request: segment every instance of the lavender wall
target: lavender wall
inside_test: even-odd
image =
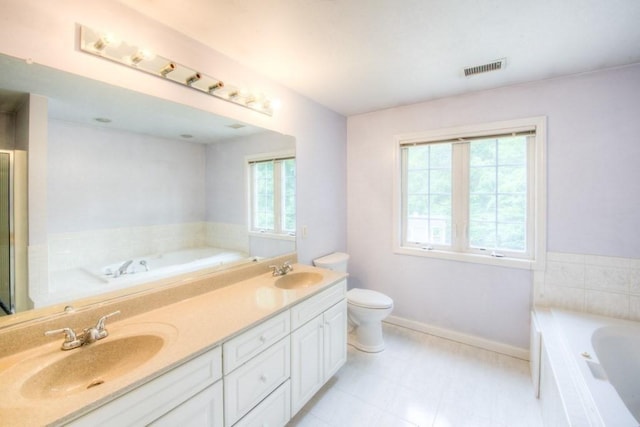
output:
[[[531,297],[532,275],[530,271],[398,255],[392,253],[393,211],[394,135],[440,128],[544,115],[548,116],[548,251],[640,258],[640,240],[634,235],[640,227],[638,212],[640,208],[640,140],[640,65],[618,69],[492,90],[349,117],[347,166],[348,198],[348,250],[352,256],[350,284],[382,291],[391,296],[396,303],[394,315],[423,323],[474,335],[523,348],[528,347],[528,325]]]
[[[48,233],[58,233],[142,226],[187,223],[205,221],[205,145],[192,143],[50,120],[48,146]]]

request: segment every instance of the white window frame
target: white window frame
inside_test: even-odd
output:
[[[296,241],[296,232],[282,231],[281,216],[280,209],[282,205],[279,199],[274,200],[275,230],[264,230],[254,227],[253,220],[253,208],[254,204],[253,195],[253,181],[251,164],[256,162],[275,161],[296,158],[294,151],[281,151],[277,152],[263,153],[257,155],[245,156],[246,174],[246,189],[247,201],[248,231],[250,236],[269,238],[292,241]],[[279,189],[281,188],[280,173],[274,176],[276,192],[273,196],[277,198],[281,196]]]
[[[393,230],[393,251],[398,254],[476,263],[526,269],[543,269],[545,264],[546,240],[546,116],[528,118],[440,129],[408,134],[395,135],[395,154]],[[402,145],[415,144],[497,135],[526,131],[535,130],[534,142],[528,155],[534,155],[533,164],[529,171],[528,184],[530,188],[528,192],[530,212],[534,217],[529,223],[528,235],[531,240],[530,253],[524,258],[506,256],[498,257],[479,251],[469,251],[461,246],[462,239],[457,239],[452,235],[452,247],[426,247],[403,245],[403,227],[405,215],[402,204],[403,179],[402,156]],[[465,233],[468,222],[468,194],[458,191],[454,187],[452,195],[453,210],[459,213],[453,215],[456,220],[462,219],[464,223],[455,225],[453,233]],[[468,159],[459,157],[452,162],[462,162],[463,167],[453,169],[453,173],[468,174]],[[453,181],[469,179],[465,176],[456,176]]]

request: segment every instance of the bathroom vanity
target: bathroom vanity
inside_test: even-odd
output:
[[[236,282],[229,278],[233,273],[222,273],[197,280],[212,282],[213,289],[128,317],[129,305],[152,300],[149,294],[140,295],[141,301],[120,301],[123,319],[107,324],[109,337],[67,352],[59,349],[63,339],[46,338],[46,342],[5,356],[0,359],[0,389],[5,397],[0,403],[0,416],[11,425],[135,426],[142,425],[224,426],[285,425],[346,361],[346,274],[295,264],[293,272],[278,278],[254,265],[254,270],[262,273]],[[102,316],[110,307],[95,307],[95,318]],[[175,288],[182,287],[204,286],[195,280]],[[40,328],[42,333],[49,326],[28,324],[25,328]],[[77,369],[93,363],[93,370]],[[6,331],[0,331],[0,338],[7,338]],[[216,282],[229,282],[217,287]]]

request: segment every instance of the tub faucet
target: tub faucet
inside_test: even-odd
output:
[[[279,267],[276,265],[271,265],[268,267],[272,269],[272,276],[281,276],[285,275],[289,272],[293,271],[293,267],[291,266],[290,261],[286,261],[282,264],[283,265]]]
[[[128,260],[121,264],[119,268],[115,271],[114,276],[114,277],[118,277],[123,274],[126,274],[127,272],[128,267],[132,264],[133,260]]]

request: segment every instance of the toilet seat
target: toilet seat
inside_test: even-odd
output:
[[[387,309],[393,307],[393,300],[388,296],[376,291],[365,289],[354,288],[347,292],[347,303],[364,308],[383,309]]]

